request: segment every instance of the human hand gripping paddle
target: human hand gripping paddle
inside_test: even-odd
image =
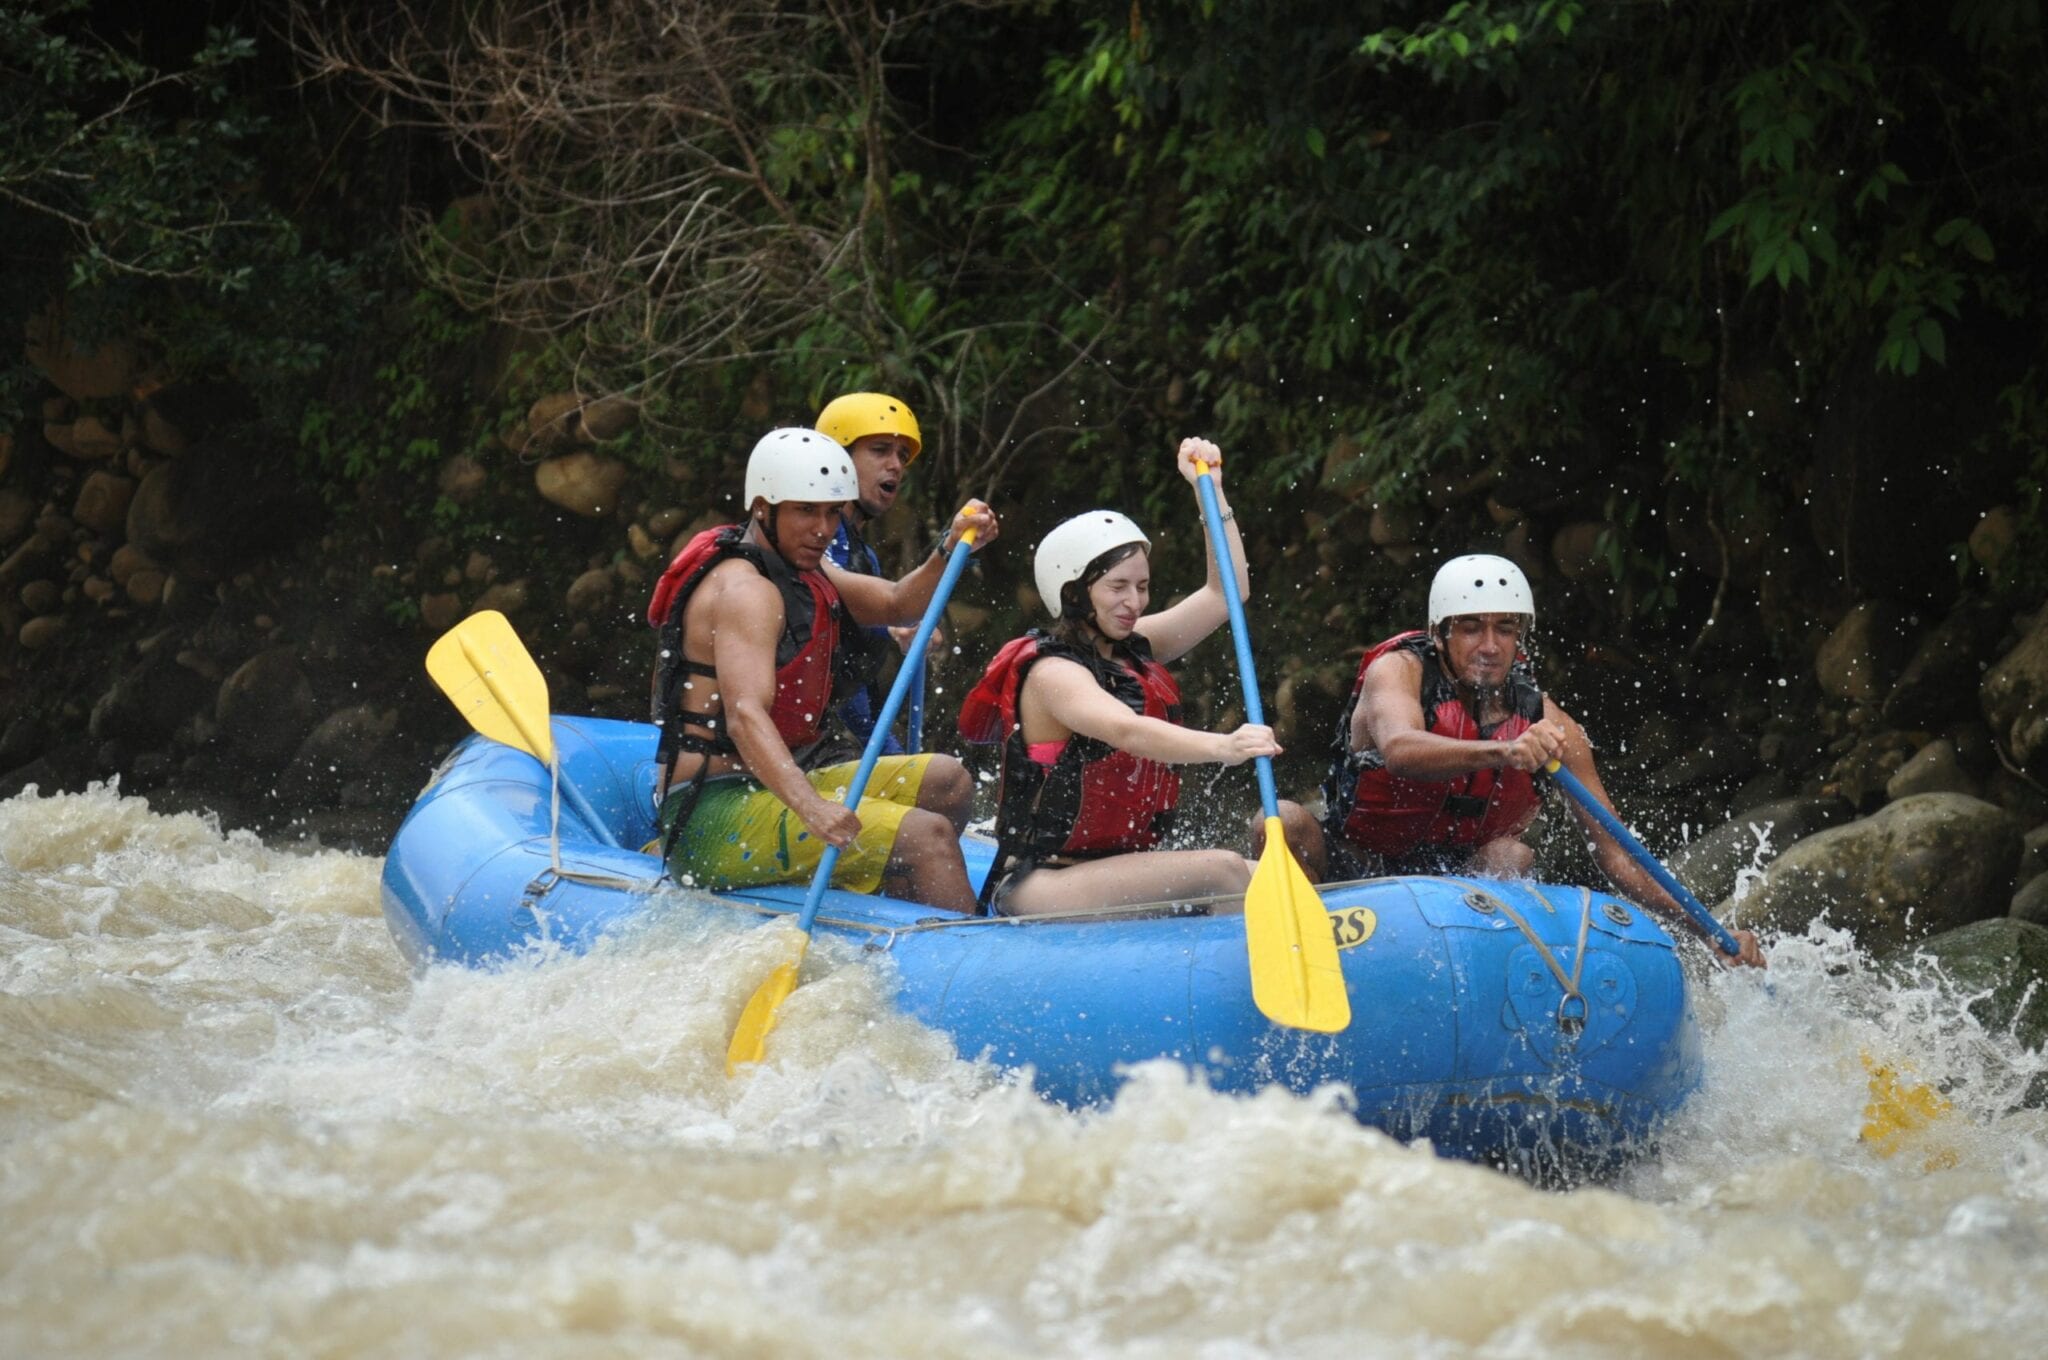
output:
[[[728,1076],[735,1075],[740,1066],[763,1060],[766,1039],[775,1024],[780,1005],[793,992],[822,899],[840,854],[840,846],[826,845],[797,920],[799,935],[794,956],[778,966],[750,997],[740,1015],[729,1044],[726,1064]],[[843,800],[845,808],[857,809],[890,730],[914,678],[921,680],[923,656],[946,603],[965,567],[976,537],[976,529],[968,528],[951,551],[947,565],[903,658]]]
[[[1348,994],[1327,909],[1295,859],[1280,822],[1276,787],[1269,756],[1255,757],[1265,823],[1265,846],[1245,895],[1244,914],[1253,997],[1260,1011],[1277,1024],[1327,1033],[1342,1032],[1351,1022]],[[1246,622],[1214,484],[1206,461],[1196,459],[1197,485],[1211,548],[1226,579],[1224,588],[1249,723],[1263,725],[1264,719]]]
[[[552,738],[548,692],[543,676],[503,613],[483,610],[461,621],[436,642],[425,658],[430,677],[478,733],[531,754],[549,770],[554,797],[551,803],[551,843],[559,846],[558,803],[564,795],[604,845],[618,847],[616,836],[574,784],[562,784]]]

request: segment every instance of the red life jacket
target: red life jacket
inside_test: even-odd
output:
[[[722,725],[722,715],[693,712],[680,706],[684,679],[693,676],[716,680],[715,667],[685,659],[683,625],[689,599],[714,567],[735,557],[747,561],[776,587],[784,600],[785,622],[776,649],[776,690],[770,711],[778,733],[793,752],[818,740],[833,696],[834,666],[843,609],[839,593],[822,571],[795,572],[781,557],[747,543],[744,526],[710,527],[693,537],[667,568],[654,589],[647,616],[660,635],[652,720],[662,728],[658,756],[664,779],[678,752],[731,756],[739,754]],[[702,729],[709,736],[680,731],[684,726]]]
[[[1423,667],[1420,695],[1426,730],[1460,740],[1513,740],[1543,716],[1543,698],[1526,658],[1518,653],[1507,681],[1509,716],[1488,730],[1480,727],[1440,666],[1429,634],[1414,630],[1388,639],[1369,650],[1362,660],[1349,702],[1339,720],[1330,774],[1324,785],[1326,830],[1381,855],[1398,856],[1433,847],[1478,845],[1522,831],[1541,804],[1541,795],[1530,774],[1508,768],[1480,770],[1442,782],[1402,778],[1389,773],[1380,750],[1350,751],[1350,727],[1369,667],[1388,653],[1401,650],[1417,657]]]
[[[1056,858],[1090,858],[1153,848],[1170,830],[1181,781],[1175,768],[1077,734],[1067,738],[1051,767],[1031,760],[1018,715],[1020,692],[1030,668],[1045,657],[1061,657],[1084,665],[1102,687],[1136,713],[1174,723],[1181,722],[1180,689],[1170,673],[1152,658],[1144,637],[1134,634],[1113,661],[1035,630],[1001,648],[963,704],[958,729],[968,742],[1002,745],[997,821],[998,857],[987,883],[994,886],[1009,864]]]

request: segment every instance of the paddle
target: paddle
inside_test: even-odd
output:
[[[1702,905],[1693,896],[1640,842],[1611,811],[1595,797],[1575,775],[1555,759],[1546,764],[1546,771],[1576,802],[1599,822],[1646,872],[1674,899],[1727,955],[1740,956],[1741,946],[1731,932]]]
[[[553,789],[568,800],[598,838],[609,846],[618,847],[616,836],[575,785],[561,782],[552,737],[548,694],[545,679],[504,615],[496,611],[482,611],[465,618],[436,642],[427,655],[426,668],[431,678],[479,734],[531,754],[549,770]]]
[[[1254,1000],[1261,1012],[1277,1024],[1328,1033],[1340,1032],[1350,1024],[1350,1005],[1328,912],[1288,846],[1278,814],[1277,793],[1269,757],[1255,758],[1265,822],[1265,846],[1245,896],[1244,917]],[[1205,461],[1197,460],[1197,486],[1211,548],[1226,580],[1224,589],[1249,722],[1262,725],[1264,720],[1245,618],[1213,480]]]
[[[1930,1086],[1903,1080],[1893,1068],[1881,1065],[1866,1051],[1861,1056],[1869,1075],[1869,1099],[1860,1136],[1886,1158],[1896,1154],[1909,1136],[1939,1120],[1952,1110],[1952,1104]],[[1740,944],[1729,930],[1711,915],[1684,887],[1571,772],[1553,760],[1545,770],[1622,845],[1625,850],[1669,893],[1730,957],[1740,956]],[[1945,1155],[1952,1162],[1954,1152],[1937,1150],[1928,1167],[1933,1170]]]
[[[749,998],[737,1022],[728,1048],[726,1068],[729,1077],[742,1065],[762,1061],[767,1036],[774,1026],[780,1005],[794,990],[818,910],[841,851],[838,846],[826,845],[797,920],[800,935],[794,956],[777,967]],[[977,532],[969,528],[957,542],[883,704],[844,799],[845,806],[857,809],[893,722],[902,705],[914,674],[921,676],[923,655],[944,607],[967,562]]]
[[[912,754],[921,753],[924,724],[924,707],[926,683],[926,659],[921,656],[916,663],[911,684],[906,721],[906,737],[904,745],[907,752]]]

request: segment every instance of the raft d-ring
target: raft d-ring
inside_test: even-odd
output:
[[[1561,1034],[1568,1040],[1575,1041],[1584,1031],[1587,1021],[1588,1007],[1585,998],[1577,992],[1568,992],[1560,998],[1556,1013],[1556,1023]]]
[[[563,876],[551,866],[542,870],[526,887],[521,899],[522,904],[531,908],[538,906],[539,902],[563,880]]]

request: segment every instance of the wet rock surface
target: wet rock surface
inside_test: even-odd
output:
[[[1743,924],[1796,932],[1822,911],[1873,951],[1890,948],[2009,911],[2024,829],[2016,817],[1989,803],[1959,794],[1933,792],[1904,799],[1869,817],[1810,835],[1775,860],[1756,889],[1724,912]]]

